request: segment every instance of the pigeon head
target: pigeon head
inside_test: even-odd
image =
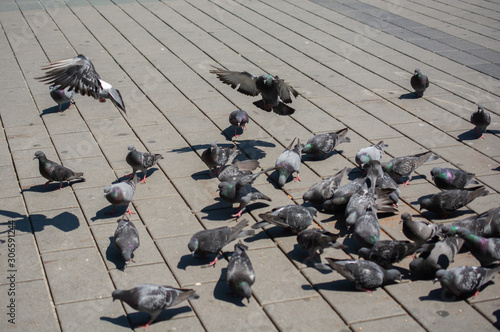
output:
[[[385,274],[385,279],[389,281],[391,281],[400,282],[402,279],[402,275],[399,270],[393,269],[389,269],[391,270],[387,270]]]
[[[441,269],[437,271],[436,270],[434,282],[435,283],[441,280],[446,274],[446,270],[442,269]]]
[[[317,214],[317,209],[314,207],[307,207],[307,209],[311,215],[311,216],[315,217]]]
[[[358,250],[358,256],[364,258],[364,259],[368,259],[370,253],[370,249],[365,247],[363,247]]]
[[[461,227],[453,225],[443,225],[441,229],[441,231],[444,235],[445,234],[449,236],[452,236],[457,234],[460,229],[461,231]]]
[[[432,207],[432,200],[429,198],[426,198],[422,199],[422,200],[420,204],[420,210],[425,209],[429,210],[428,209],[431,205]]]
[[[40,151],[36,151],[34,156],[33,160],[36,159],[43,159],[45,158],[45,154],[42,151],[38,150]]]
[[[280,188],[284,186],[290,174],[292,174],[285,168],[281,168],[283,169],[278,169],[279,176],[278,179],[279,186]]]
[[[103,190],[106,195],[112,192],[112,186],[106,186]]]
[[[363,168],[365,164],[366,164],[370,162],[370,159],[369,155],[366,154],[362,154],[358,156],[357,160],[356,160],[359,165]]]
[[[113,301],[115,301],[117,299],[121,300],[121,296],[123,291],[119,289],[117,289],[113,291],[112,294]]]
[[[197,250],[199,246],[199,243],[198,238],[194,237],[192,237],[189,242],[188,244],[188,248],[192,254],[193,256]]]
[[[244,245],[241,240],[236,244],[235,243],[234,249],[235,253],[239,253],[239,254],[248,250],[248,246]]]
[[[131,151],[135,151],[136,149],[133,145],[129,145],[131,146],[128,146],[128,150]]]
[[[411,215],[407,212],[405,212],[401,215],[401,219],[400,223],[406,223],[411,221],[412,219]]]
[[[420,69],[416,68],[418,69],[415,69],[414,74],[414,76],[421,76],[421,72]]]
[[[480,104],[478,104],[478,111],[483,112],[484,112],[484,106]]]

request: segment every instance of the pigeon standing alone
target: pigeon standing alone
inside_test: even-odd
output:
[[[145,183],[147,175],[147,169],[155,165],[160,160],[164,157],[160,154],[152,154],[145,152],[141,152],[137,151],[133,144],[128,147],[129,152],[126,157],[126,162],[133,168],[133,172],[127,176],[132,176],[136,172],[140,170],[144,175],[143,179],[138,183]]]
[[[62,105],[69,103],[68,110],[74,103],[73,99],[74,93],[73,89],[70,92],[70,87],[65,87],[67,88],[61,90],[59,86],[50,85],[52,86],[49,86],[49,91],[50,95],[55,102],[59,105],[59,109],[58,114],[59,112],[60,114]]]
[[[294,139],[286,149],[281,154],[278,158],[275,164],[277,168],[278,176],[278,185],[280,188],[284,186],[289,176],[295,172],[298,173],[294,181],[300,181],[299,173],[300,169],[301,161],[301,156],[300,139],[297,140],[297,144],[293,148]]]
[[[309,260],[313,259],[317,255],[321,255],[326,248],[330,248],[341,249],[347,248],[346,246],[335,241],[339,238],[339,234],[334,234],[322,229],[316,228],[311,229],[306,229],[297,234],[297,241],[300,246],[301,247],[309,252],[309,256],[304,260]]]
[[[231,147],[219,147],[215,142],[211,142],[210,147],[203,151],[201,157],[202,161],[208,166],[211,171],[211,175],[215,175],[220,174],[222,169],[227,163],[231,159],[235,157],[240,153],[237,149],[236,144]],[[216,171],[219,166],[218,172]]]
[[[394,158],[388,162],[381,162],[382,169],[392,177],[395,178],[408,177],[408,180],[402,186],[406,186],[410,181],[412,177],[410,177],[412,172],[427,161],[432,161],[437,159],[440,157],[429,151],[423,153],[412,155]]]
[[[60,188],[61,190],[63,182],[68,182],[68,183],[72,180],[78,179],[84,181],[83,174],[82,172],[74,172],[70,169],[50,160],[46,158],[45,154],[41,151],[36,151],[34,159],[38,159],[39,163],[39,169],[40,173],[44,178],[48,180],[45,184],[47,187],[49,183],[55,181],[60,182],[59,190]]]
[[[466,172],[458,169],[444,168],[434,167],[431,171],[431,175],[434,182],[438,188],[450,190],[451,189],[462,189],[469,184],[479,184],[479,181],[474,180],[475,174]]]
[[[309,139],[305,145],[301,146],[301,150],[302,154],[313,154],[316,158],[322,155],[325,157],[331,152],[341,143],[351,141],[349,137],[346,137],[348,131],[348,127],[334,132],[316,135]]]
[[[468,204],[478,197],[487,195],[490,192],[483,186],[475,187],[464,189],[445,190],[436,194],[429,198],[422,199],[420,205],[420,210],[425,209],[440,215],[446,216],[452,213],[458,209]]]
[[[118,219],[118,225],[115,231],[114,236],[114,245],[116,249],[120,251],[121,255],[124,260],[126,267],[132,259],[134,255],[133,253],[140,245],[139,235],[137,229],[133,223],[129,220],[125,218]]]
[[[482,131],[481,136],[478,138],[483,139],[484,139],[484,132],[485,134],[487,128],[490,124],[491,122],[491,118],[490,114],[485,111],[483,106],[482,105],[478,105],[478,110],[471,115],[471,117],[470,122],[475,126],[475,130],[478,135],[480,133],[479,130],[480,128]]]
[[[381,141],[375,145],[368,147],[363,148],[359,150],[355,157],[355,160],[358,165],[363,169],[365,165],[366,164],[370,162],[371,160],[375,160],[379,161],[383,158],[384,151],[388,146],[386,143],[385,145],[383,141]]]
[[[421,73],[420,69],[415,69],[414,74],[411,78],[410,82],[412,87],[415,91],[417,98],[422,97],[425,91],[429,86],[429,81],[427,76]]]
[[[110,215],[113,214],[117,206],[127,206],[126,214],[135,214],[130,210],[129,206],[135,192],[137,181],[137,176],[135,172],[133,177],[129,180],[113,184],[104,188],[105,197],[113,206],[112,210],[106,213]]]
[[[243,131],[246,129],[246,124],[250,123],[249,122],[249,117],[246,111],[242,110],[236,110],[232,112],[231,112],[229,116],[229,120],[230,124],[234,127],[234,137],[238,137],[237,130],[238,127],[241,127]]]
[[[306,207],[294,204],[276,208],[271,211],[258,215],[264,220],[251,226],[254,229],[260,228],[273,224],[290,230],[296,234],[312,225],[313,219],[317,213],[316,207]]]
[[[229,286],[235,293],[245,297],[249,303],[252,293],[251,287],[255,281],[255,272],[252,264],[246,252],[249,248],[240,241],[234,247],[234,251],[228,264],[227,271],[226,280]]]

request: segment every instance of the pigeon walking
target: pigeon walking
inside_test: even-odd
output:
[[[252,293],[251,287],[255,281],[255,272],[252,264],[246,252],[249,248],[240,241],[234,247],[234,251],[228,264],[227,271],[226,280],[231,290],[237,294],[245,297],[249,303]]]
[[[195,290],[175,288],[169,286],[165,286],[149,284],[141,284],[129,290],[123,290],[117,289],[112,292],[113,301],[117,299],[124,302],[137,311],[148,313],[151,315],[150,320],[143,326],[146,328],[156,320],[161,311],[181,303],[186,300],[198,299],[199,295],[196,294]]]
[[[467,246],[474,257],[480,262],[482,267],[487,267],[493,264],[500,262],[500,238],[487,238],[472,234],[468,229],[462,228],[456,233],[460,238],[464,239]]]
[[[118,225],[115,231],[114,236],[114,245],[116,249],[120,252],[123,259],[125,263],[125,268],[132,260],[133,262],[134,252],[140,245],[139,235],[137,230],[134,224],[129,220],[125,218],[118,219]]]
[[[342,180],[352,169],[346,167],[333,176],[324,179],[311,186],[305,194],[304,192],[303,199],[304,201],[308,201],[314,204],[323,204],[327,200],[333,198],[334,192],[339,186]]]
[[[275,164],[277,168],[278,176],[278,187],[281,188],[284,186],[289,176],[295,172],[298,173],[294,181],[300,181],[299,173],[300,169],[301,162],[301,158],[300,139],[297,140],[297,144],[293,148],[294,139],[286,149],[281,154],[278,158]]]
[[[137,151],[133,144],[128,147],[129,152],[126,157],[126,162],[133,168],[133,172],[127,176],[133,176],[137,171],[141,171],[144,175],[143,179],[138,183],[145,183],[147,175],[147,169],[155,165],[160,160],[165,158],[160,154],[152,154],[145,152],[141,152]]]
[[[250,123],[249,122],[249,117],[246,111],[242,110],[236,110],[232,112],[231,112],[229,116],[229,120],[230,124],[234,127],[234,137],[238,137],[241,136],[237,134],[237,127],[241,127],[243,131],[246,129],[246,124]]]
[[[422,220],[413,220],[411,215],[407,212],[405,212],[401,215],[401,219],[400,223],[403,223],[402,231],[407,238],[413,241],[418,242],[423,242],[432,239],[438,235],[439,231],[439,226],[430,222]]]
[[[475,174],[469,173],[458,169],[444,168],[434,167],[431,171],[431,175],[434,182],[438,188],[443,189],[449,190],[454,189],[462,189],[469,184],[479,184],[479,182],[475,180]]]
[[[98,100],[105,103],[106,99],[110,99],[112,103],[126,114],[126,109],[119,90],[115,89],[112,85],[100,79],[100,77],[89,58],[80,53],[77,57],[53,61],[41,68],[48,72],[43,76],[35,78],[48,84],[59,86],[59,90],[69,88],[69,91],[74,91],[83,95],[91,96]]]
[[[262,100],[254,102],[254,105],[268,112],[272,111],[280,115],[291,115],[296,111],[286,104],[292,103],[292,96],[297,97],[299,93],[277,76],[274,77],[268,74],[263,74],[259,77],[247,72],[228,71],[220,68],[214,67],[216,69],[209,71],[214,74],[224,83],[229,85],[234,89],[246,95],[255,96],[261,94]]]
[[[480,134],[479,129],[483,130],[482,131],[481,136],[478,138],[483,139],[484,139],[484,132],[485,134],[487,128],[490,124],[491,122],[491,118],[490,114],[485,111],[483,106],[482,105],[478,105],[478,110],[471,115],[471,117],[470,122],[475,126],[475,130],[477,134]]]
[[[227,166],[223,168],[223,170],[219,173],[218,178],[220,182],[236,182],[244,176],[252,174],[252,173],[260,164],[258,160],[242,160],[244,161],[239,161]]]
[[[52,86],[49,86],[49,91],[50,95],[55,102],[59,105],[59,109],[58,114],[59,112],[60,114],[62,105],[69,103],[68,110],[74,103],[73,99],[74,93],[73,89],[70,92],[70,87],[65,87],[67,88],[61,90],[59,86],[50,85]]]
[[[322,229],[316,228],[311,229],[306,229],[297,234],[297,241],[300,246],[301,247],[309,252],[309,256],[304,260],[312,260],[317,255],[321,255],[326,248],[330,248],[341,249],[347,248],[346,246],[335,241],[339,238],[339,234],[334,234]]]
[[[358,255],[363,258],[374,262],[385,268],[391,267],[393,263],[398,263],[406,257],[415,253],[423,242],[417,243],[412,243],[408,241],[379,240],[370,248],[363,247],[358,250]]]
[[[463,189],[446,190],[438,193],[429,198],[422,199],[420,205],[420,210],[425,209],[440,215],[447,216],[462,207],[468,204],[478,197],[487,195],[490,192],[483,186],[482,186]]]
[[[203,151],[201,158],[204,163],[208,166],[211,171],[211,175],[218,175],[229,160],[235,157],[241,153],[237,149],[236,144],[231,147],[219,147],[215,142],[211,142],[209,148]],[[218,172],[216,171],[219,166]]]
[[[427,279],[434,278],[435,273],[440,269],[447,269],[450,264],[454,262],[454,259],[460,250],[465,240],[455,237],[448,237],[440,241],[433,243],[429,243],[423,244],[419,250],[420,253],[418,257],[413,260],[409,265],[411,272]]]
[[[314,207],[306,207],[294,204],[291,205],[275,208],[271,211],[258,215],[264,220],[251,226],[254,229],[261,228],[273,224],[290,230],[296,234],[309,227],[312,223],[317,211]]]
[[[395,178],[408,177],[408,180],[402,185],[405,186],[409,183],[411,179],[410,175],[420,166],[426,162],[435,160],[440,157],[429,151],[423,153],[407,156],[394,158],[388,162],[381,162],[382,169],[392,177]]]
[[[421,73],[420,69],[415,69],[414,74],[411,78],[410,82],[412,87],[415,91],[417,98],[422,97],[425,91],[429,86],[429,81],[427,76]]]
[[[46,158],[45,154],[41,151],[36,151],[34,159],[38,159],[39,163],[39,169],[40,173],[44,178],[48,180],[44,186],[48,186],[50,182],[56,181],[60,183],[59,189],[61,189],[63,182],[69,182],[76,179],[84,181],[83,174],[82,172],[74,172],[70,169],[50,160]]]
[[[105,197],[113,206],[112,210],[106,213],[110,215],[113,214],[117,206],[126,206],[127,208],[126,214],[133,214],[130,209],[129,206],[132,200],[133,196],[135,192],[137,181],[137,175],[134,173],[133,177],[129,180],[113,184],[104,188]]]
[[[347,142],[351,141],[349,137],[346,137],[349,128],[345,128],[338,131],[316,135],[309,139],[305,145],[301,146],[301,150],[302,154],[313,154],[316,158],[322,155],[324,159],[328,154],[334,150],[340,143]]]
[[[381,141],[375,145],[368,147],[363,148],[359,150],[355,157],[355,160],[358,165],[363,169],[367,163],[368,163],[372,160],[376,160],[379,161],[383,158],[384,151],[388,146],[386,143],[385,145],[383,141]]]

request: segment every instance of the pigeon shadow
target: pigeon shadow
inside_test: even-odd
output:
[[[208,267],[209,264],[213,259],[210,258],[214,256],[212,253],[203,257],[201,256],[196,256],[198,255],[193,256],[192,254],[189,254],[187,255],[182,256],[177,265],[178,270],[179,269],[186,270],[186,267],[191,266],[203,266]],[[217,254],[218,257],[221,254]]]
[[[133,178],[127,175],[131,174],[129,173],[130,174],[125,174],[113,182],[111,183],[114,184],[127,181]],[[146,183],[147,181],[148,176],[149,177],[155,172],[159,170],[159,168],[153,167],[155,168],[150,168],[146,170]],[[140,172],[137,172],[136,171],[138,184],[144,177],[144,173]]]
[[[44,109],[40,115],[40,117],[45,116],[43,115],[58,113],[59,111],[59,105],[55,105],[55,106]],[[71,104],[69,102],[64,104],[61,107],[61,111],[60,115],[64,116],[66,114],[62,113],[69,108]]]
[[[42,214],[31,214],[29,218],[24,215],[14,212],[4,210],[0,210],[0,215],[4,215],[12,219],[17,219],[19,220],[14,220],[15,230],[23,232],[27,232],[31,233],[33,228],[33,232],[39,232],[43,230],[48,226],[52,226],[64,232],[69,232],[78,228],[80,223],[78,217],[69,212],[65,211],[52,218],[48,218]],[[4,223],[0,223],[0,226],[10,226],[10,222],[6,222]],[[4,231],[0,231],[0,233],[7,233],[8,229]]]
[[[52,182],[45,186],[45,184],[35,185],[28,187],[26,187],[22,188],[22,193],[27,192],[35,192],[37,193],[50,192],[58,190],[60,185],[58,182]],[[63,182],[63,184],[61,189],[62,191],[65,187],[69,187],[72,185],[71,184],[67,182]],[[84,178],[78,180],[72,180],[71,183],[76,183],[85,182]]]
[[[117,269],[124,271],[126,265],[120,253],[116,248],[114,245],[114,237],[109,237],[110,243],[106,251],[106,259],[114,264]]]
[[[129,327],[129,326],[135,329],[142,327],[150,320],[150,316],[148,313],[140,312],[129,313],[126,317],[123,315],[115,318],[107,317],[101,317],[100,319],[120,326]],[[191,307],[187,306],[176,308],[170,308],[166,310],[163,310],[157,318],[151,325],[154,325],[163,321],[169,320],[178,315],[191,311]],[[130,321],[130,325],[128,325],[128,321]]]
[[[227,141],[232,141],[234,137],[235,138],[237,139],[240,137],[236,137],[234,136],[235,132],[234,127],[231,125],[221,131],[221,135],[225,137]],[[237,135],[239,136],[243,135],[244,131],[242,127],[237,127],[236,132]]]
[[[355,287],[354,283],[350,281],[345,279],[341,279],[341,280],[332,281],[323,283],[320,283],[314,284],[314,288],[318,290],[337,291],[343,292],[347,291],[351,291],[355,292],[358,291]]]
[[[500,309],[499,309],[495,311],[491,314],[496,317],[496,322],[494,324],[496,327],[500,329]]]
[[[436,301],[441,302],[443,301],[442,296],[442,288],[438,288],[431,290],[427,296],[422,296],[418,298],[422,301]]]
[[[301,247],[299,244],[295,244],[293,249],[287,253],[287,256],[290,260],[298,262],[306,265],[309,267],[314,267],[315,262],[316,263],[321,263],[321,259],[319,255],[315,254],[314,258],[306,260],[309,256],[309,252]]]
[[[302,155],[302,162],[308,161],[309,162],[320,162],[325,160],[333,156],[333,155],[340,154],[344,151],[342,150],[338,150],[340,151],[334,150],[330,152],[325,156],[321,155],[318,156],[307,154]]]
[[[225,201],[219,198],[216,198],[217,202],[211,205],[207,206],[200,210],[200,212],[207,214],[201,218],[203,219],[213,221],[221,221],[231,219],[232,212],[232,205]]]
[[[192,174],[191,176],[195,181],[202,180],[210,180],[216,178],[213,176],[209,174],[211,174],[210,170],[204,170]]]
[[[116,207],[116,208],[113,214],[107,214],[112,210],[113,206],[112,204],[110,208],[110,206],[105,207],[98,211],[97,211],[95,216],[91,218],[91,221],[94,221],[102,219],[107,219],[120,217],[126,214],[127,208],[125,205]]]
[[[100,317],[101,322],[102,321],[106,321],[118,326],[124,327],[130,329],[131,327],[127,318],[127,316],[123,315],[122,315],[118,317],[106,317],[104,316]]]
[[[268,142],[260,140],[256,140],[250,139],[252,140],[245,140],[239,141],[238,147],[246,154],[249,159],[255,159],[257,160],[262,159],[266,156],[266,152],[258,147],[269,147],[273,148],[277,146],[273,143]]]
[[[470,130],[460,134],[457,137],[460,142],[465,141],[471,140],[475,140],[479,139],[479,135],[475,132],[474,128]]]
[[[226,280],[227,268],[223,268],[221,271],[221,275],[213,290],[213,295],[215,299],[233,304],[240,307],[244,307],[246,306],[243,301],[244,297],[237,294],[231,290]]]
[[[422,97],[417,97],[416,93],[414,92],[409,92],[411,93],[406,93],[399,96],[398,99],[402,100],[403,99],[417,99]]]

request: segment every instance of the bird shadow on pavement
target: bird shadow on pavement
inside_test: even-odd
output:
[[[494,327],[495,326],[500,329],[500,309],[499,309],[495,311],[491,314],[496,318],[496,322],[494,323]]]
[[[217,202],[211,205],[207,206],[200,210],[200,212],[207,214],[200,219],[214,221],[218,221],[227,220],[231,218],[232,210],[232,206],[228,203],[219,198],[216,198]]]
[[[210,180],[215,178],[215,177],[210,175],[210,170],[204,170],[194,173],[191,175],[192,179],[196,181],[201,180]]]
[[[321,283],[318,283],[314,284],[314,288],[318,290],[337,291],[345,292],[346,291],[351,291],[355,292],[357,291],[353,282],[350,281],[345,279],[342,279],[338,280]],[[307,290],[310,286],[308,285],[304,285],[301,287],[305,290]],[[329,273],[334,271],[327,272],[329,271],[319,270],[317,270],[325,274]]]
[[[135,329],[142,327],[149,321],[150,317],[149,313],[138,312],[129,313],[126,317],[123,315],[115,318],[109,317],[100,317],[101,320],[109,322],[119,326],[127,327],[131,327]],[[151,325],[159,324],[163,321],[167,321],[178,315],[188,312],[193,310],[188,306],[184,306],[182,307],[174,308],[170,308],[162,311],[155,321]],[[130,321],[130,326],[128,325],[128,321]]]
[[[479,134],[475,132],[475,128],[472,128],[472,129],[461,134],[457,136],[457,137],[460,142],[464,141],[475,140],[480,140],[480,134]],[[485,134],[485,140],[487,139],[487,135],[488,133],[495,134],[499,134],[500,132],[499,130],[492,129],[488,129],[484,134]]]
[[[228,141],[232,141],[234,137],[234,132],[235,134],[234,127],[231,125],[221,131],[221,135]],[[236,130],[237,135],[239,135],[240,136],[235,138],[238,139],[243,135],[244,131],[242,127],[238,127]]]
[[[113,214],[109,214],[107,213],[111,211],[113,207],[111,204],[111,207],[107,206],[96,212],[96,215],[89,220],[94,221],[101,219],[108,219],[115,218],[123,216],[126,212],[127,208],[127,206],[117,206]]]
[[[409,93],[403,94],[398,97],[398,99],[402,100],[403,99],[417,99],[422,97],[417,97],[416,93],[415,92],[411,92]]]
[[[308,154],[303,154],[302,157],[302,162],[306,162],[304,161],[311,162],[320,162],[325,160],[335,155],[344,153],[343,152],[343,150],[334,150],[330,152],[325,156],[321,155],[320,156],[316,156]]]
[[[13,219],[18,219],[20,220],[14,220],[15,229],[22,232],[31,233],[32,229],[31,226],[32,224],[34,232],[39,232],[45,229],[46,226],[52,226],[64,232],[69,232],[78,228],[80,224],[78,217],[69,212],[65,211],[52,218],[48,218],[42,214],[31,214],[29,219],[24,215],[14,212],[4,210],[0,210],[0,215],[6,216]],[[0,223],[0,227],[9,224],[9,222]],[[0,231],[0,234],[8,232],[8,230]],[[31,218],[31,225],[29,220]]]
[[[22,193],[25,192],[35,192],[37,193],[50,192],[54,191],[59,190],[59,183],[57,182],[53,182],[46,186],[43,184],[38,185],[34,185],[27,187],[23,187],[22,189]],[[67,183],[69,182],[63,182],[63,186],[62,186],[61,190],[65,190],[63,189],[70,186],[71,185]],[[82,179],[81,180],[71,181],[71,183],[75,183],[86,182],[84,181],[86,180]]]
[[[238,148],[246,154],[249,159],[253,159],[257,160],[262,159],[266,156],[266,152],[258,147],[268,147],[273,148],[277,146],[273,143],[260,140],[255,140],[251,139],[249,140],[245,140],[239,141]]]
[[[227,268],[221,268],[221,275],[219,279],[214,288],[213,293],[214,298],[218,300],[228,302],[240,307],[244,307],[246,306],[243,301],[244,297],[238,295],[231,290],[226,280]]]
[[[316,254],[313,259],[310,259],[306,260],[307,257],[309,257],[308,251],[302,248],[299,244],[295,244],[293,249],[287,253],[287,257],[291,260],[296,262],[301,263],[313,268],[315,263],[321,263],[321,257]]]
[[[114,184],[122,182],[126,182],[126,181],[131,179],[133,177],[127,176],[131,173],[127,174],[125,174],[121,176],[116,180],[113,182],[111,183]],[[159,168],[154,167],[147,170],[146,171],[146,184],[147,182],[147,178],[157,171],[159,171]],[[144,178],[144,174],[141,172],[136,172],[137,176],[137,180],[138,184]]]
[[[44,115],[58,113],[59,111],[59,107],[60,106],[56,105],[55,106],[44,109],[40,115],[40,117],[43,117]],[[64,115],[63,112],[69,108],[70,104],[71,103],[66,103],[61,107],[61,111],[60,115]]]
[[[177,265],[178,270],[179,269],[186,270],[186,267],[191,266],[195,266],[210,267],[209,264],[212,260],[213,254],[208,254],[205,256],[198,256],[196,253],[194,257],[192,254],[188,254],[181,257]],[[217,253],[217,257],[221,254]]]
[[[437,288],[432,290],[431,290],[427,296],[422,296],[418,298],[422,301],[434,301],[443,302],[442,295],[442,288]],[[450,301],[449,298],[448,301]]]
[[[124,271],[126,265],[119,251],[115,248],[114,243],[114,237],[109,237],[110,243],[107,249],[106,250],[106,258],[108,261],[113,263],[117,269]]]

